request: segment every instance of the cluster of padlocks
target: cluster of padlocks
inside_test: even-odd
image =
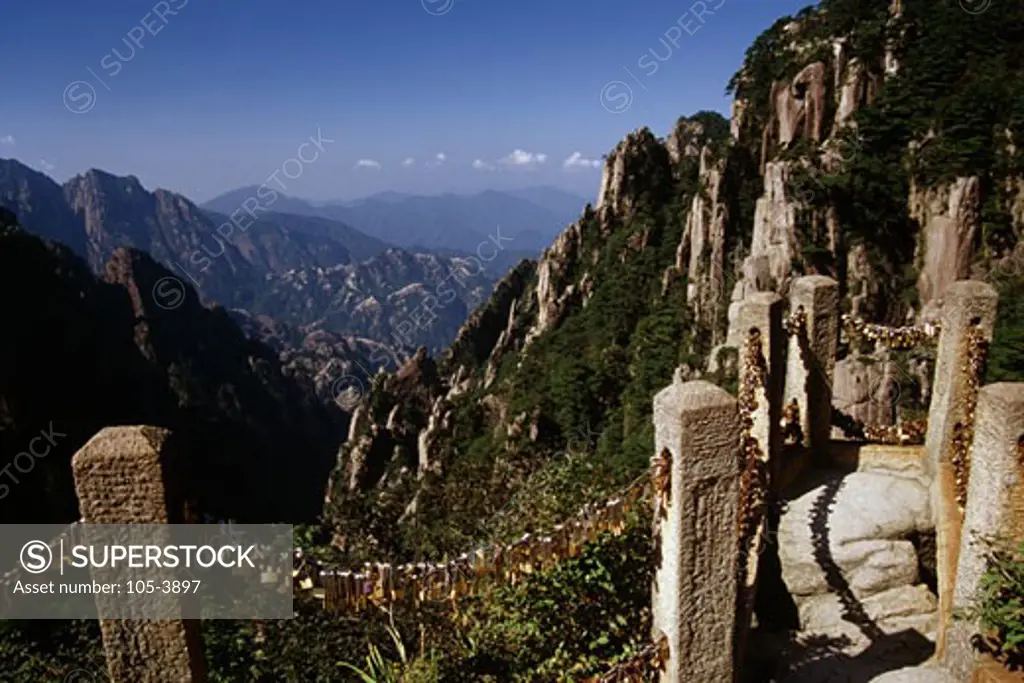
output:
[[[297,593],[312,592],[323,599],[325,610],[336,612],[357,612],[372,606],[405,601],[414,605],[434,601],[453,601],[476,592],[487,582],[519,583],[529,574],[549,569],[562,560],[580,555],[585,545],[607,532],[619,536],[625,529],[628,516],[649,490],[649,475],[645,474],[617,495],[604,503],[587,505],[574,520],[556,526],[549,534],[526,534],[508,545],[496,544],[486,546],[448,561],[398,564],[366,562],[360,570],[327,569],[296,550],[294,577]]]

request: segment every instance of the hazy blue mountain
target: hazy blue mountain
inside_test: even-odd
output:
[[[316,203],[278,194],[272,206],[272,210],[339,221],[386,242],[405,248],[442,249],[472,253],[500,227],[502,235],[514,238],[513,249],[535,254],[543,250],[564,227],[578,218],[588,200],[554,188],[538,187],[508,192],[490,190],[470,195],[445,194],[437,196],[410,195],[391,191],[352,201]],[[236,210],[245,199],[256,195],[258,188],[250,187],[232,191],[205,203],[207,209],[225,213]]]
[[[596,204],[596,197],[589,198],[551,186],[538,186],[506,191],[505,193],[532,203],[553,212],[561,214],[572,215],[574,220],[581,213],[583,208],[587,203]]]
[[[117,250],[128,247],[148,254],[182,281],[195,286],[204,303],[249,310],[253,315],[270,316],[310,333],[315,331],[358,336],[389,345],[396,352],[424,345],[436,351],[450,342],[470,311],[489,295],[491,285],[522,257],[515,243],[501,242],[501,251],[490,246],[475,255],[479,243],[494,244],[485,233],[473,238],[470,249],[432,252],[399,249],[330,218],[266,211],[254,222],[242,208],[248,198],[259,197],[255,188],[238,190],[215,204],[222,210],[200,209],[183,196],[164,190],[147,191],[134,176],[118,177],[93,168],[62,185],[16,161],[1,161],[0,206],[15,213],[25,230],[66,244],[99,275]],[[286,207],[309,208],[309,204],[280,195],[269,205],[274,209]],[[245,229],[231,224],[231,213]]]

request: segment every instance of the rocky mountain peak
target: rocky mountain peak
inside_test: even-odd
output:
[[[626,215],[635,202],[640,192],[648,190],[656,180],[653,175],[659,173],[670,173],[670,158],[668,149],[646,126],[629,133],[606,157],[597,204],[597,211],[603,215],[611,214]]]
[[[101,281],[121,286],[128,292],[135,318],[143,319],[176,309],[185,304],[192,306],[201,305],[193,289],[184,286],[180,280],[168,276],[167,270],[159,264],[147,253],[132,248],[117,248],[110,257],[101,275]]]

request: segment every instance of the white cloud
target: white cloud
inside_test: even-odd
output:
[[[39,167],[43,172],[48,173],[55,169],[55,165],[50,163],[44,159],[39,159]]]
[[[502,159],[501,163],[515,166],[534,167],[545,163],[547,159],[547,155],[542,153],[533,153],[517,148],[510,154]]]
[[[438,152],[435,157],[438,163],[443,163],[445,162],[447,158],[445,153],[441,152]]]
[[[485,162],[480,159],[475,159],[472,165],[473,168],[479,170],[494,170],[495,168],[493,165]]]
[[[382,165],[377,161],[373,159],[359,159],[355,165],[355,168],[365,168],[380,169]]]
[[[7,135],[0,138],[0,146],[15,146],[16,142],[13,135]]]
[[[401,162],[402,167],[409,167],[415,164],[416,160],[412,157],[408,157]]]
[[[602,162],[598,159],[590,159],[583,157],[581,153],[577,151],[570,155],[563,163],[563,167],[567,169],[578,168],[600,168]]]

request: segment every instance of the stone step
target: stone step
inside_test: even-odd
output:
[[[851,604],[844,604],[844,599],[839,595],[832,593],[815,596],[802,603],[799,607],[802,630],[835,639],[845,638],[853,642],[868,640],[865,645],[870,644],[870,638],[864,631],[877,628],[879,632],[887,634],[898,633],[908,629],[913,629],[926,636],[932,636],[937,626],[937,601],[935,596],[923,583],[915,586],[906,585],[887,590]]]
[[[810,471],[790,488],[790,495],[780,520],[777,541],[783,582],[795,602],[800,620],[800,630],[792,633],[776,680],[788,683],[866,683],[881,674],[924,662],[933,653],[937,618],[937,599],[919,577],[919,560],[910,536],[934,531],[928,487],[916,476],[914,467],[898,468],[880,457],[854,470]]]
[[[786,504],[780,522],[777,536],[783,581],[798,604],[809,597],[849,589],[859,599],[901,586],[914,585],[918,580],[918,558],[908,536],[934,530],[928,488],[918,480],[877,471],[834,472],[815,472],[798,489],[800,493]]]

